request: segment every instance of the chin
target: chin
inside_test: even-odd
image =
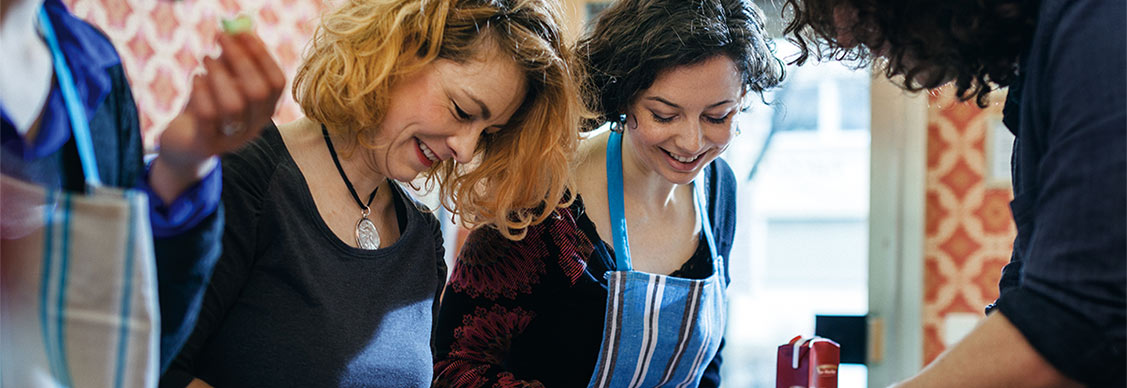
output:
[[[678,185],[683,185],[691,183],[694,180],[701,174],[701,170],[690,172],[675,171],[670,169],[665,169],[659,173],[665,179],[669,182]]]
[[[396,181],[405,183],[409,183],[422,176],[424,172],[415,172],[413,170],[409,172],[405,171],[401,173],[397,173],[389,175],[390,178]]]

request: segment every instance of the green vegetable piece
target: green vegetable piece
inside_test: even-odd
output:
[[[232,35],[252,30],[253,24],[252,19],[248,16],[244,14],[239,14],[235,19],[224,19],[221,21],[223,30],[227,33]]]

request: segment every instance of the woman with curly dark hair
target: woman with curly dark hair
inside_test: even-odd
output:
[[[580,41],[576,54],[584,61],[598,124],[610,122],[612,130],[597,131],[581,141],[572,202],[541,224],[529,228],[523,241],[511,241],[493,229],[479,229],[470,235],[453,270],[440,310],[434,385],[462,387],[503,386],[592,387],[717,386],[724,329],[728,255],[734,238],[735,180],[730,167],[719,157],[736,133],[735,116],[753,96],[780,83],[782,68],[764,32],[762,14],[748,0],[621,0],[604,11],[589,34]]]
[[[886,59],[885,74],[909,90],[931,89],[953,81],[959,97],[985,106],[990,90],[1009,86],[1003,121],[1016,136],[1013,159],[1013,212],[1018,230],[1011,261],[1002,271],[999,299],[987,309],[988,317],[970,334],[903,386],[1072,386],[1127,387],[1125,352],[1127,348],[1127,229],[1125,219],[1127,200],[1127,122],[1125,90],[1127,67],[1127,51],[1124,1],[1012,0],[787,0],[785,6],[793,15],[786,30],[802,51],[797,63],[810,57],[864,60],[877,57]]]

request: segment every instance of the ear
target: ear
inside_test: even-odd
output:
[[[628,129],[633,130],[637,128],[638,124],[636,117],[636,116],[630,114],[626,114],[625,116],[626,120],[625,119],[626,126]]]

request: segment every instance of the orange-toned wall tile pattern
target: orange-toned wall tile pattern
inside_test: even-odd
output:
[[[138,106],[146,147],[151,149],[159,131],[180,111],[186,102],[191,76],[202,68],[201,61],[204,55],[218,53],[214,38],[219,29],[219,18],[245,13],[254,19],[256,30],[290,79],[295,73],[305,46],[315,27],[322,8],[322,0],[193,0],[177,1],[137,0],[63,0],[74,14],[100,28],[108,35],[121,56]],[[277,122],[287,122],[300,116],[300,108],[292,101],[288,86],[274,115]]]
[[[998,297],[997,284],[1003,267],[1009,260],[1012,244],[1016,231],[1008,204],[1012,197],[1012,191],[1005,182],[995,182],[988,178],[987,139],[992,120],[1000,117],[1004,96],[999,93],[991,96],[992,106],[982,110],[972,102],[958,102],[952,89],[946,88],[929,95],[926,184],[924,296],[923,316],[924,362],[931,362],[946,348],[942,339],[944,317],[955,312],[983,314],[983,308]]]

